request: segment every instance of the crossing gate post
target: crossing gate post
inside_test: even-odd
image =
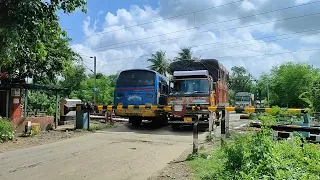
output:
[[[222,112],[221,123],[221,144],[223,145],[226,138],[226,117],[225,118],[226,114],[226,112],[223,108]]]
[[[213,113],[211,110],[209,113],[209,134],[210,140],[212,138],[213,130],[213,126],[214,122],[213,124],[214,118]]]
[[[198,121],[197,119],[193,126],[193,152],[194,154],[198,152],[198,140],[199,126]]]
[[[225,122],[226,134],[226,138],[229,138],[230,137],[229,126],[229,118],[230,116],[229,111],[226,111],[225,114]]]

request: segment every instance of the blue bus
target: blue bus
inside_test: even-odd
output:
[[[143,69],[133,69],[122,71],[118,76],[114,93],[114,105],[121,105],[125,106],[132,105],[166,105],[168,92],[169,92],[169,79],[162,75],[154,71]],[[158,124],[162,124],[167,122],[167,118],[165,113],[156,110],[146,109],[119,109],[115,110],[115,115],[122,117],[129,118],[129,122],[133,125],[137,126],[141,124],[142,120],[148,120],[154,123]]]

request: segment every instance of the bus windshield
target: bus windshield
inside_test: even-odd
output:
[[[137,86],[135,85],[142,86],[150,86],[155,85],[155,74],[154,72],[138,70],[139,71],[135,70],[136,71],[127,71],[121,72],[118,79],[117,84],[121,86]]]
[[[206,79],[188,79],[186,80],[178,80],[174,82],[173,94],[174,93],[181,93],[188,94],[205,93],[209,93],[209,81]]]

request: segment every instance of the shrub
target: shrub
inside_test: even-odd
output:
[[[14,137],[14,133],[12,125],[9,119],[0,118],[0,141],[5,141],[12,140]]]
[[[278,141],[273,141],[271,130],[264,128],[262,130],[254,134],[238,135],[224,146],[214,149],[214,150],[210,159],[204,159],[200,157],[196,157],[188,163],[194,171],[194,174],[201,179],[227,179],[234,180],[269,179],[311,179],[309,180],[320,179],[320,151],[318,146],[314,144],[303,143],[299,137],[295,137],[290,140]]]

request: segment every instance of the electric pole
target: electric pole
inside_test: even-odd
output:
[[[97,92],[96,85],[96,56],[94,56],[94,103],[96,106],[96,90]]]
[[[96,56],[92,57],[89,57],[94,59],[94,72],[93,70],[94,76],[94,86],[93,93],[94,91],[93,96],[93,101],[95,105],[96,103],[96,90],[97,92],[96,83]]]

